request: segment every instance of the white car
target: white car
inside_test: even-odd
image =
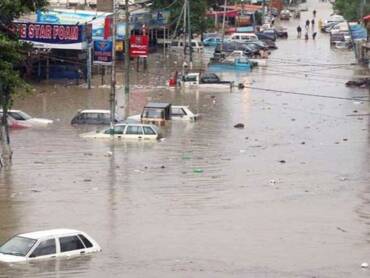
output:
[[[148,124],[134,123],[122,123],[114,125],[113,129],[109,128],[100,131],[84,133],[80,135],[83,138],[109,138],[129,140],[152,140],[159,139],[160,135],[156,127],[152,125]]]
[[[97,242],[85,233],[80,231],[68,229],[56,229],[52,230],[49,230],[20,234],[13,237],[0,246],[0,262],[14,263],[34,260],[58,257],[65,257],[79,255],[101,251],[101,249]]]
[[[53,120],[46,119],[40,118],[34,118],[29,115],[26,113],[20,110],[9,110],[8,113],[8,115],[12,117],[12,119],[13,119],[20,123],[25,127],[42,127],[47,126],[53,123]],[[2,110],[0,110],[0,114],[2,115]]]
[[[173,120],[193,121],[196,121],[199,117],[199,115],[198,114],[194,114],[189,108],[189,106],[179,106],[171,105],[170,115],[170,119]],[[129,120],[135,120],[140,122],[141,120],[141,114],[137,114],[139,115],[133,115],[128,117]]]
[[[78,111],[71,121],[71,124],[87,124],[100,125],[98,124],[106,125],[110,124],[110,114],[111,116],[110,110],[98,109],[84,109],[86,110],[82,110]],[[114,122],[118,122],[122,120],[116,112]]]

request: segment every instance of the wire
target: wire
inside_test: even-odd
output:
[[[363,97],[367,97],[367,96],[348,98],[344,97],[340,97],[325,95],[311,94],[307,93],[295,92],[279,90],[263,88],[250,86],[245,86],[245,88],[247,88],[255,90],[263,91],[267,93],[279,93],[297,95],[306,96],[324,98],[342,100],[359,101],[359,100],[363,101],[370,102],[370,100],[368,99],[363,99]]]

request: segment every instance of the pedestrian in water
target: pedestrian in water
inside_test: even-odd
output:
[[[318,32],[314,32],[312,35],[313,40],[315,40],[317,33]]]
[[[315,19],[316,15],[316,10],[313,10],[313,16]]]
[[[306,20],[305,28],[307,32],[308,31],[310,23],[310,21],[308,20]]]
[[[301,35],[302,29],[300,25],[298,25],[297,30],[297,36],[299,40],[301,37]]]
[[[305,39],[307,42],[309,38],[308,33],[307,31],[305,34]]]
[[[314,31],[315,27],[315,21],[313,18],[311,21],[312,31]]]

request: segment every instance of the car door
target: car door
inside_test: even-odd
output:
[[[114,129],[114,138],[119,139],[121,139],[125,136],[122,135],[124,135],[124,131],[126,126],[124,125],[118,125],[120,126],[115,126]]]
[[[57,253],[57,246],[55,238],[47,238],[49,239],[45,239],[39,240],[38,244],[33,249],[30,253],[29,258],[30,260],[39,259],[43,259],[47,258],[56,257]]]
[[[142,126],[138,125],[128,125],[125,131],[125,138],[130,139],[134,139],[139,140],[143,139],[143,131]]]
[[[71,256],[83,254],[86,252],[85,247],[83,243],[77,235],[70,235],[66,236],[62,236],[58,238],[59,243],[60,247],[60,256]]]

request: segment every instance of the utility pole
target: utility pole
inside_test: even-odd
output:
[[[188,8],[187,16],[188,30],[188,34],[189,52],[189,65],[191,70],[192,68],[193,55],[192,42],[191,26],[190,17],[190,0],[187,0],[187,10]]]
[[[116,92],[116,31],[117,17],[116,4],[116,0],[113,0],[113,6],[112,33],[112,56],[111,77],[111,84],[110,105],[110,124],[111,128],[113,128],[115,120],[116,108],[116,98],[115,100]],[[111,134],[113,135],[113,131]]]
[[[367,0],[360,0],[360,16],[361,20],[363,19],[364,15],[365,7],[367,3]]]
[[[226,12],[227,4],[227,0],[225,0],[224,3],[223,21],[222,24],[222,34],[221,49],[221,54],[222,54],[224,47],[224,42],[225,32],[225,28]]]
[[[129,47],[130,32],[129,25],[129,1],[127,0],[125,0],[125,24],[126,22],[125,31],[125,77],[125,94],[129,94],[129,76],[130,66]],[[127,106],[128,102],[126,105]]]
[[[184,11],[183,24],[183,28],[184,44],[184,57],[186,60],[186,32],[187,24],[186,26],[187,14],[187,0],[185,0],[184,3]]]

